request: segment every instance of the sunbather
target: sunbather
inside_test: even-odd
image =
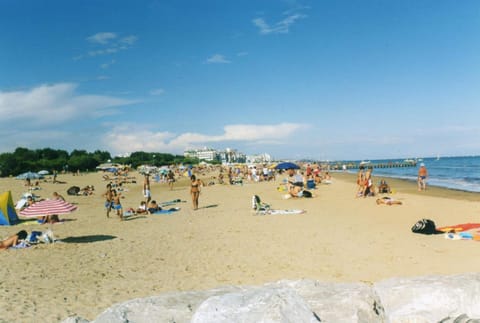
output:
[[[0,241],[0,250],[5,250],[18,244],[19,244],[20,240],[25,240],[28,234],[25,230],[22,230],[18,232],[18,233],[7,238],[2,241]]]
[[[383,204],[388,205],[400,205],[404,204],[400,201],[394,199],[390,197],[384,197],[382,198],[378,198],[376,201],[377,205]]]

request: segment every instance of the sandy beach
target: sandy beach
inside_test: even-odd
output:
[[[476,271],[480,266],[480,260],[476,255],[480,244],[476,241],[451,241],[440,235],[429,236],[411,233],[411,228],[419,219],[428,218],[443,226],[480,221],[480,194],[434,188],[418,193],[415,183],[397,180],[389,181],[395,192],[392,196],[404,204],[391,206],[377,205],[374,197],[355,198],[355,175],[333,172],[333,184],[319,186],[314,192],[317,197],[309,199],[282,199],[284,194],[276,189],[282,178],[278,177],[276,182],[245,183],[241,185],[213,185],[202,188],[199,210],[193,212],[187,178],[182,178],[171,191],[165,183],[152,183],[152,198],[160,202],[180,199],[184,201],[174,205],[182,209],[174,214],[135,216],[121,222],[116,216],[105,217],[103,194],[106,183],[99,172],[79,176],[61,175],[57,178],[67,184],[41,183],[41,189],[34,193],[48,199],[55,190],[69,201],[78,205],[78,211],[61,217],[66,221],[51,226],[56,238],[64,242],[38,245],[24,249],[1,251],[1,279],[0,322],[58,322],[74,314],[91,320],[111,305],[134,298],[156,295],[169,291],[202,290],[227,285],[255,285],[279,280],[308,278],[336,282],[373,282],[392,277],[437,274],[453,274]],[[251,207],[251,198],[254,193],[277,209],[305,209],[305,214],[256,216]],[[136,208],[142,198],[142,176],[134,172],[136,183],[126,184],[122,206]],[[0,193],[10,189],[15,203],[25,190],[23,181],[3,177],[0,181]],[[44,231],[50,226],[30,222],[21,225],[0,227],[0,237],[4,238],[21,230]],[[94,185],[96,190],[93,196],[68,196],[66,191],[72,185],[83,186]],[[199,175],[206,183],[211,177]]]

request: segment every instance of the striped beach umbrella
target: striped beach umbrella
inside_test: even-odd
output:
[[[46,199],[48,200],[43,200],[35,203],[21,211],[20,214],[25,217],[34,217],[50,215],[57,214],[57,215],[70,213],[76,210],[77,206],[67,202],[60,199],[52,199],[54,200]]]

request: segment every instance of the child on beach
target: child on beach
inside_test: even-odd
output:
[[[121,219],[119,220],[123,220],[123,211],[122,206],[120,201],[121,195],[121,193],[117,193],[116,190],[112,190],[113,196],[113,198],[112,209],[116,210],[116,215]]]

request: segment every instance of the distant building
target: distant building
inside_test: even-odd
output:
[[[206,161],[218,161],[223,164],[240,163],[245,163],[247,160],[247,156],[243,153],[242,153],[235,149],[227,148],[222,151],[218,151],[212,148],[205,147],[201,149],[189,149],[184,151],[184,157],[195,158]]]
[[[225,151],[220,151],[219,154],[220,160],[223,164],[240,163],[245,163],[246,161],[246,155],[237,151],[236,149],[227,148]]]
[[[261,154],[248,156],[246,162],[250,164],[269,163],[273,160],[272,159],[270,155],[266,153]]]
[[[200,160],[211,161],[219,160],[219,153],[214,149],[205,147],[201,149],[197,149],[185,150],[184,153],[184,157],[197,158]]]

